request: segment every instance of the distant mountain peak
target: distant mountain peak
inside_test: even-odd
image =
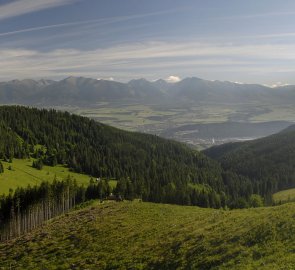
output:
[[[99,80],[90,78],[70,76],[62,80],[56,81],[43,79],[39,80],[26,79],[22,80],[14,80],[7,82],[1,82],[0,87],[0,103],[5,104],[17,103],[20,104],[41,104],[50,106],[60,104],[74,105],[81,104],[93,104],[103,101],[111,102],[126,101],[168,103],[188,102],[188,104],[197,102],[208,103],[224,103],[257,102],[275,104],[295,103],[295,86],[287,86],[274,89],[264,86],[256,84],[241,84],[228,81],[210,80],[205,80],[198,77],[189,77],[173,83],[163,79],[156,80],[151,82],[144,78],[135,79],[125,83],[109,80]],[[172,77],[178,78],[176,75]]]
[[[159,80],[154,81],[154,83],[167,83],[166,80],[162,79],[157,79]]]
[[[137,79],[133,79],[128,82],[128,84],[132,83],[130,84],[135,83],[151,83],[151,82],[144,78],[141,78]]]

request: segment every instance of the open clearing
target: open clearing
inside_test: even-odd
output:
[[[170,269],[237,269],[241,270],[250,269],[260,269],[267,270],[272,269],[293,270],[295,263],[295,253],[294,249],[295,235],[295,203],[274,207],[227,211],[223,210],[204,209],[196,207],[181,206],[136,202],[106,202],[102,204],[94,202],[81,210],[73,211],[66,215],[52,220],[45,226],[37,229],[31,233],[18,239],[0,244],[0,269],[47,269]]]
[[[295,188],[291,189],[285,190],[273,194],[273,198],[276,204],[280,203],[284,203],[288,202],[293,201],[295,200]]]
[[[83,174],[76,173],[71,171],[67,168],[61,165],[58,165],[54,167],[44,166],[42,170],[38,170],[32,167],[33,159],[13,159],[13,163],[4,162],[2,161],[4,168],[4,173],[0,174],[0,194],[8,194],[10,189],[14,189],[18,187],[25,187],[29,185],[33,186],[39,184],[43,181],[53,181],[55,177],[59,180],[65,179],[66,177],[70,176],[76,179],[77,183],[80,184],[88,185],[91,177],[87,175]],[[116,181],[110,181],[111,186],[116,186]],[[11,165],[11,170],[8,169]]]

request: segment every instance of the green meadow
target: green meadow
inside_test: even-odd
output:
[[[291,189],[285,190],[273,194],[273,199],[276,204],[290,202],[295,200],[295,188]]]
[[[13,159],[13,163],[4,162],[2,161],[4,168],[4,173],[0,174],[0,194],[8,194],[10,189],[15,189],[18,187],[25,187],[29,185],[33,186],[39,184],[43,181],[48,181],[50,182],[54,180],[54,178],[61,180],[66,178],[70,176],[76,179],[77,183],[87,185],[89,183],[91,176],[83,174],[76,173],[71,171],[67,168],[61,165],[58,165],[54,167],[48,166],[43,166],[42,170],[35,169],[32,166],[33,159]],[[109,182],[112,186],[116,186],[116,181],[113,180]]]
[[[101,204],[96,201],[81,209],[73,211],[50,221],[45,225],[20,238],[0,244],[0,269],[139,269],[233,269],[245,270],[250,269],[272,269],[293,270],[295,265],[295,252],[294,248],[295,238],[295,203],[272,207],[229,211],[223,210],[206,209],[195,207],[158,204],[139,202],[105,202]]]

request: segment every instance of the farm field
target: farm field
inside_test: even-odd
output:
[[[240,104],[197,104],[193,103],[189,104],[149,104],[118,104],[103,102],[87,108],[72,107],[68,106],[64,107],[56,107],[56,109],[81,115],[118,128],[130,131],[138,131],[146,133],[154,134],[184,142],[197,147],[199,149],[203,149],[212,146],[213,135],[209,138],[205,138],[194,132],[187,128],[188,126],[201,124],[206,125],[218,125],[221,123],[253,123],[278,122],[293,123],[295,120],[294,116],[295,112],[295,107],[290,105],[280,106],[274,106],[250,103]],[[240,135],[240,137],[231,136],[215,140],[215,144],[221,144],[227,142],[245,140],[261,137],[261,135],[254,133],[247,137]],[[220,129],[216,128],[215,136],[218,136]],[[181,133],[172,131],[177,128],[181,129]],[[266,132],[265,136],[272,134]],[[276,132],[280,131],[279,128]],[[214,134],[214,128],[212,133]]]
[[[147,105],[139,104],[119,104],[99,103],[88,108],[70,107],[57,107],[57,109],[69,111],[73,113],[92,118],[107,124],[113,125],[120,128],[131,130],[137,130],[146,126],[162,124],[164,128],[168,124],[178,126],[186,124],[207,123],[220,123],[228,121],[260,122],[275,121],[294,121],[295,108],[291,105],[279,106],[274,106],[259,104],[189,104],[191,105],[173,104],[160,105],[154,104]]]
[[[99,105],[92,108],[62,108],[70,111],[76,114],[89,117],[101,122],[125,129],[130,130],[142,130],[150,128],[153,126],[160,130],[164,128],[168,125],[181,125],[187,123],[199,123],[222,122],[227,121],[229,114],[234,112],[234,108],[224,108],[215,105],[211,107],[206,105],[200,105],[189,107],[161,105],[150,104],[152,105],[130,104],[114,106],[114,105],[99,104]]]

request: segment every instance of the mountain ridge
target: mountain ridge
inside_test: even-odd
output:
[[[198,102],[205,103],[215,102],[226,103],[255,102],[281,103],[286,102],[290,103],[295,101],[295,86],[289,86],[273,88],[257,84],[243,84],[226,81],[214,81],[206,80],[195,77],[189,77],[175,83],[169,83],[162,79],[152,82],[142,78],[132,80],[126,83],[108,80],[100,80],[82,77],[74,77],[72,76],[59,81],[47,80],[44,79],[38,80],[27,79],[23,80],[14,80],[6,82],[0,82],[0,104],[9,104],[40,105],[48,106],[55,105],[61,105],[94,104],[98,102],[122,102],[126,101],[133,102],[152,102],[159,103],[168,101],[172,103],[181,102],[194,103]]]

